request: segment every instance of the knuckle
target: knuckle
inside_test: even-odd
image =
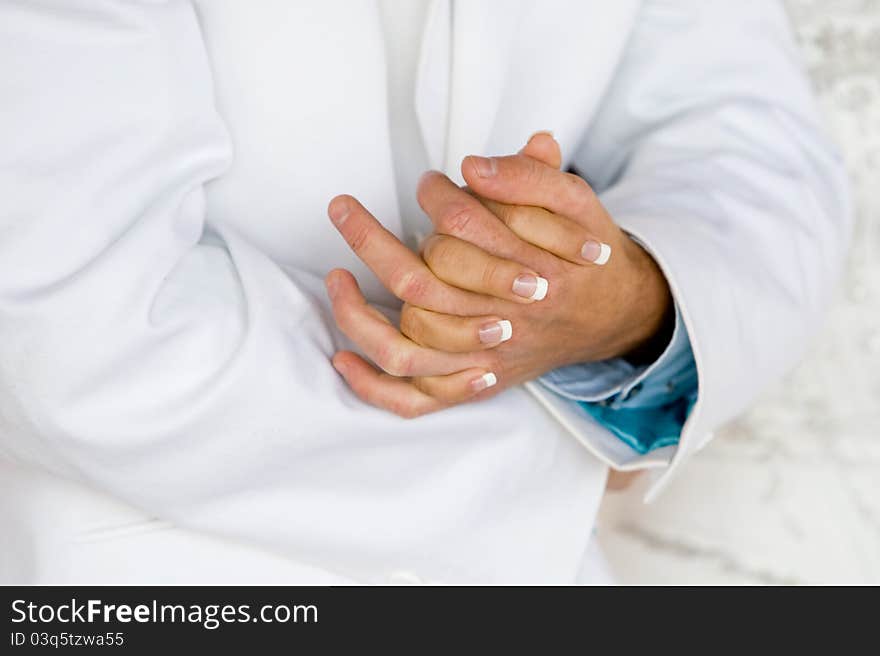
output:
[[[558,290],[562,287],[567,287],[567,275],[572,268],[580,265],[573,265],[562,259],[555,257],[548,258],[546,263],[541,267],[541,272],[545,278],[549,280],[553,287]],[[560,251],[565,246],[560,245]]]
[[[484,267],[481,273],[481,283],[484,289],[491,290],[495,290],[502,286],[501,283],[502,267],[496,262],[492,261],[487,263]]]
[[[504,359],[496,353],[491,352],[487,352],[479,365],[487,370],[492,372],[499,377],[503,377],[505,372]]]
[[[443,235],[433,234],[426,239],[422,246],[422,254],[423,258],[430,268],[440,260],[444,251],[444,244],[447,240]]]
[[[376,406],[378,403],[369,392],[368,390],[361,385],[357,383],[352,383],[351,388],[359,399],[365,403]]]
[[[527,219],[526,209],[518,206],[506,206],[502,211],[502,219],[507,226],[515,233],[521,232]]]
[[[402,333],[407,334],[415,320],[413,306],[407,303],[404,303],[401,309],[400,318],[400,329]]]
[[[333,311],[336,322],[340,329],[347,334],[352,326],[356,324],[354,317],[355,312],[352,304],[343,300],[337,300],[333,305]]]
[[[395,363],[395,353],[393,348],[389,343],[384,343],[379,345],[373,357],[376,364],[383,370],[388,373],[391,373]]]
[[[336,321],[336,325],[347,335],[350,335],[352,329],[358,325],[357,318],[358,314],[357,307],[351,300],[339,298],[333,302],[333,317]]]
[[[421,312],[411,305],[405,304],[401,312],[400,325],[401,332],[410,339],[417,343],[422,343],[424,334],[424,326]]]
[[[401,377],[406,377],[410,375],[413,370],[413,358],[411,353],[397,349],[393,350],[389,349],[384,358],[383,369],[392,376]]]
[[[444,404],[454,404],[460,401],[462,397],[466,396],[464,393],[458,392],[456,390],[440,387],[432,394],[433,398],[437,401]]]
[[[525,165],[523,171],[523,176],[526,181],[530,183],[539,183],[543,182],[543,170],[535,160],[531,158],[525,158]]]
[[[586,191],[591,190],[585,179],[575,173],[567,172],[563,174],[570,187],[574,190]]]
[[[404,419],[414,419],[420,416],[422,413],[413,401],[403,400],[405,401],[396,401],[391,409],[393,413]]]
[[[511,161],[510,174],[511,182],[522,185],[530,185],[541,184],[544,178],[542,169],[537,161],[527,156],[521,155]]]
[[[415,379],[416,387],[424,394],[430,396],[433,400],[442,404],[455,403],[455,393],[437,380],[425,379]]]
[[[419,377],[413,379],[413,383],[416,388],[417,389],[424,394],[438,400],[442,400],[439,393],[442,386],[437,385],[434,379],[427,377]]]
[[[348,235],[348,242],[350,246],[355,253],[361,253],[367,246],[370,240],[372,231],[368,226],[358,226],[351,231]]]
[[[456,240],[446,237],[440,236],[436,236],[429,243],[424,253],[425,261],[433,273],[443,280],[443,273],[450,271],[455,269],[458,255]]]
[[[404,301],[415,302],[423,298],[427,291],[428,283],[425,277],[419,271],[411,269],[401,269],[393,273],[390,282],[390,287],[393,294]]]
[[[419,180],[416,189],[416,200],[424,210],[429,203],[429,197],[433,194],[444,178],[443,174],[436,171],[427,171]]]
[[[418,390],[426,394],[429,394],[428,387],[426,383],[426,379],[422,377],[413,377],[412,382],[413,386]]]
[[[568,295],[574,292],[565,276],[551,277],[550,284],[554,292],[553,296],[547,299],[549,301],[548,306],[553,303],[554,299],[559,298],[568,298]]]
[[[471,208],[463,205],[458,205],[450,208],[444,215],[440,222],[441,228],[448,234],[458,236],[465,234],[473,218],[473,212]]]
[[[593,190],[589,184],[581,177],[572,173],[564,173],[569,196],[577,203],[578,207],[585,209],[595,202],[596,198]]]

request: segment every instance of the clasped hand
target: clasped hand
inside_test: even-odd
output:
[[[423,242],[421,255],[413,252],[382,226],[354,197],[343,195],[332,199],[327,214],[352,249],[403,304],[398,328],[367,303],[350,271],[336,269],[327,274],[326,283],[337,325],[376,366],[351,351],[336,352],[332,363],[360,399],[408,419],[463,402],[487,398],[506,388],[533,379],[560,366],[634,354],[648,347],[669,321],[671,299],[666,281],[653,259],[615,224],[585,180],[560,170],[561,157],[558,145],[548,133],[537,133],[517,155],[487,158],[470,156],[462,161],[461,172],[469,187],[462,189],[438,171],[424,174],[417,191],[419,204],[430,218],[436,231]]]

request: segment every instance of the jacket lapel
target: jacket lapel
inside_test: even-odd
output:
[[[524,0],[489,0],[461,2],[450,0],[432,0],[424,33],[415,88],[415,106],[430,165],[445,172],[454,180],[460,183],[459,163],[466,154],[482,152],[486,148],[506,82],[509,54]]]
[[[428,161],[429,167],[443,170],[448,133],[451,64],[452,4],[451,0],[431,0],[423,33],[415,82],[415,109]]]
[[[606,3],[595,0],[544,0],[540,4],[529,0],[432,0],[416,86],[416,106],[431,167],[443,170],[452,180],[462,184],[459,168],[460,160],[468,154],[516,152],[534,130],[553,129],[567,159],[581,140],[614,71],[640,3],[636,0]]]
[[[444,167],[445,173],[458,183],[463,183],[458,166],[465,155],[485,152],[507,82],[510,55],[525,0],[454,1],[452,9],[452,52],[448,134]]]

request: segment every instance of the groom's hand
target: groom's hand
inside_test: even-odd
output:
[[[547,352],[555,349],[549,338],[554,334],[563,345],[557,365],[637,354],[650,344],[670,318],[671,298],[666,280],[651,257],[615,224],[587,183],[580,177],[559,170],[561,155],[556,141],[547,133],[538,133],[518,155],[491,158],[465,157],[461,169],[470,191],[470,196],[440,173],[430,172],[423,177],[418,190],[419,202],[434,224],[436,232],[425,242],[423,256],[432,272],[441,280],[465,290],[486,292],[484,282],[498,272],[494,259],[486,259],[486,254],[525,265],[547,281],[539,283],[538,297],[545,300],[529,309],[516,308],[515,313],[526,320],[524,328],[542,331]],[[418,310],[404,307],[403,333],[436,333],[406,319],[407,311],[423,316]],[[455,348],[446,330],[424,344],[447,351]],[[483,207],[474,204],[471,194]]]
[[[424,263],[406,248],[351,197],[339,197],[330,204],[330,215],[350,245],[391,291],[405,301],[401,319],[402,334],[366,305],[350,273],[333,271],[326,279],[340,328],[385,372],[379,372],[354,353],[340,352],[333,363],[361,398],[405,416],[415,416],[528,380],[559,366],[632,353],[650,343],[666,321],[671,303],[666,282],[653,260],[615,225],[586,183],[578,177],[559,171],[558,147],[549,135],[538,135],[516,156],[493,158],[466,157],[461,168],[474,196],[438,173],[427,173],[419,186],[419,202],[435,224],[436,232],[424,245]]]

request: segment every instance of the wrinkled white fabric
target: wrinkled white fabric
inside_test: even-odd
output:
[[[0,0],[0,366],[0,450],[4,457],[80,482],[176,526],[253,543],[280,555],[359,580],[378,581],[402,570],[440,581],[571,581],[578,571],[604,481],[604,467],[520,388],[492,400],[409,421],[363,405],[348,391],[328,361],[342,341],[330,318],[320,278],[333,266],[351,268],[373,302],[393,303],[325,219],[326,201],[343,191],[357,196],[392,230],[400,234],[387,120],[384,49],[375,2],[260,2],[157,0]],[[689,329],[700,373],[701,395],[671,469],[798,355],[840,261],[848,219],[840,164],[828,149],[778,6],[764,2],[476,2],[455,4],[447,132],[441,141],[448,174],[468,152],[512,152],[536,129],[551,129],[624,226],[649,244],[669,276]],[[17,516],[18,546],[41,537],[39,522]],[[601,428],[584,424],[574,431],[590,445],[607,437]]]

